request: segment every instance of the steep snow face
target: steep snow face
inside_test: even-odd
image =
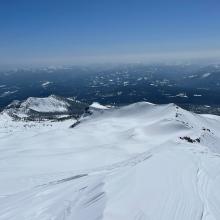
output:
[[[48,96],[50,97],[43,98],[39,98],[31,97],[29,98],[21,104],[21,107],[28,109],[30,109],[39,112],[63,112],[68,111],[67,107],[70,105],[66,102],[61,100],[56,99],[58,98],[54,96]]]
[[[123,220],[220,220],[220,117],[215,117],[192,114],[172,104],[166,105],[157,105],[141,102],[117,109],[111,109],[100,111],[95,111],[93,115],[81,119],[79,124],[73,128],[69,127],[75,120],[67,120],[60,122],[20,122],[11,121],[7,115],[2,114],[0,120],[0,220],[52,220],[69,219],[86,220]]]

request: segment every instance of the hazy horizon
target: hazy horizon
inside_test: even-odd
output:
[[[74,66],[74,65],[79,66],[103,65],[113,65],[136,64],[140,64],[149,65],[162,64],[166,65],[189,64],[205,65],[216,64],[220,64],[220,51],[213,51],[213,54],[209,51],[208,53],[194,52],[188,53],[184,52],[180,53],[173,53],[153,54],[119,55],[90,57],[80,57],[62,59],[38,60],[39,59],[30,60],[26,60],[22,62],[6,63],[0,65],[0,70],[7,70],[19,68],[32,68],[51,67]]]
[[[13,68],[23,66],[60,65],[101,63],[111,62],[116,63],[142,62],[146,63],[159,62],[218,62],[220,59],[220,18],[219,9],[220,5],[219,1],[191,1],[187,0],[182,3],[176,0],[161,1],[161,0],[154,1],[150,0],[146,1],[140,0],[136,1],[126,0],[99,1],[77,0],[51,1],[16,0],[12,2],[8,1],[2,1],[0,9],[0,25],[1,29],[0,40],[0,68]]]

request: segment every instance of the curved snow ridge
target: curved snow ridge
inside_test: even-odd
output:
[[[204,171],[199,168],[198,169],[197,173],[198,183],[197,181],[198,187],[198,193],[201,200],[203,204],[203,209],[201,215],[201,220],[214,219],[216,218],[214,217],[209,209],[208,193],[209,183],[209,179],[205,173]]]
[[[209,151],[204,154],[200,154],[197,175],[197,180],[198,191],[200,198],[203,203],[203,209],[202,218],[200,218],[204,220],[215,219],[219,219],[220,213],[220,199],[219,201],[220,195],[220,191],[218,185],[219,187],[220,181],[220,168],[219,170],[220,162],[220,154],[216,154]]]

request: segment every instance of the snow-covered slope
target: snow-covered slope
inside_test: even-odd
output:
[[[111,109],[95,112],[90,116],[81,119],[80,123],[73,128],[69,127],[75,120],[67,120],[60,122],[33,122],[11,121],[7,114],[2,114],[0,120],[0,220],[73,220],[212,220],[220,220],[220,118],[193,114],[182,109],[172,104],[166,105],[154,105],[143,102],[116,109]]]

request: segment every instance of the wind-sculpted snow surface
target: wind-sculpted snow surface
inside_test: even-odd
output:
[[[0,116],[0,220],[7,220],[136,220],[220,220],[220,118],[207,115],[197,115],[186,111],[172,104],[166,105],[154,105],[143,102],[119,108],[94,111],[92,115],[82,118],[76,126],[71,127],[76,121],[71,119],[60,122],[32,122],[14,121],[5,113]]]

